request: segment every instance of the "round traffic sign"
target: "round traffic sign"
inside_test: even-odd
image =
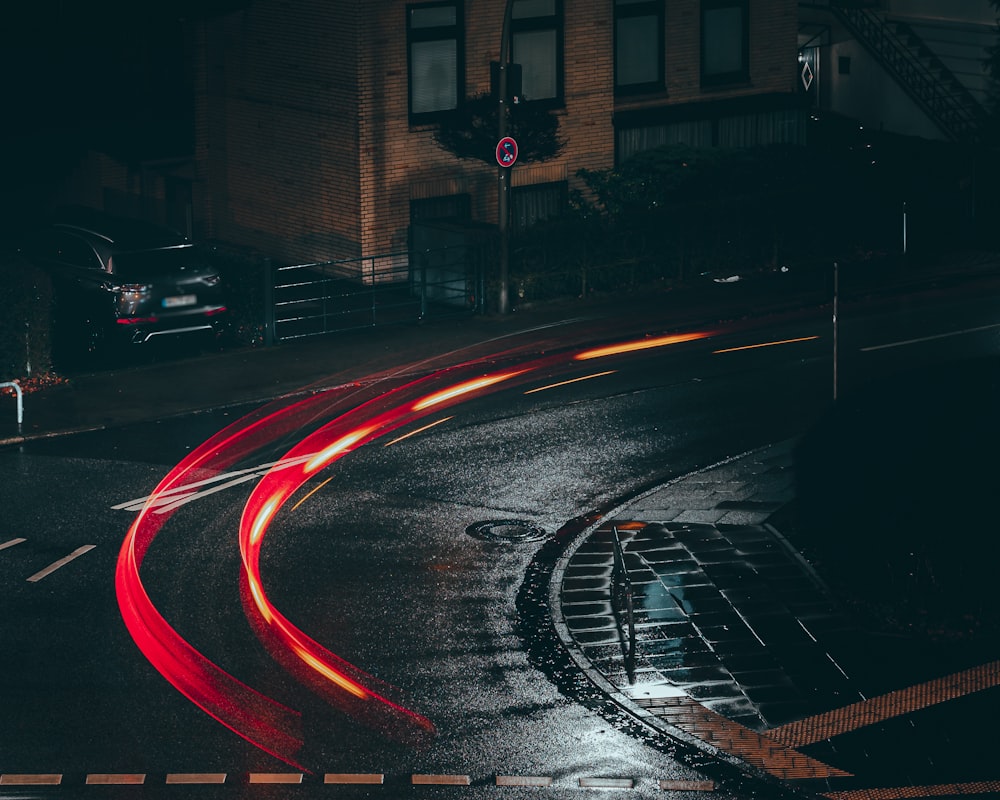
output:
[[[512,137],[506,136],[501,139],[498,144],[496,150],[496,159],[498,164],[503,167],[510,167],[515,163],[518,153],[517,143]]]

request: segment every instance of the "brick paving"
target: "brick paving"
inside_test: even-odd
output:
[[[808,564],[767,521],[793,497],[792,443],[786,442],[759,450],[673,482],[617,510],[567,552],[559,569],[560,597],[558,618],[565,624],[564,639],[583,667],[612,685],[619,700],[671,730],[678,731],[767,774],[833,800],[873,800],[970,795],[1000,795],[1000,779],[934,782],[936,758],[916,768],[882,762],[868,750],[888,743],[897,757],[905,759],[915,728],[884,727],[897,720],[1000,686],[1000,661],[993,661],[868,698],[862,678],[850,674],[867,660],[856,651],[865,642]],[[631,628],[621,598],[622,564],[628,570],[633,614]],[[990,764],[977,764],[968,778],[990,778]],[[886,786],[885,775],[901,775],[900,786]],[[861,774],[875,765],[877,774]]]

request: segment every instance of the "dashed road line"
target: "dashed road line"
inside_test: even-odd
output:
[[[125,785],[152,785],[146,773],[87,773],[84,784],[98,786]],[[167,773],[163,780],[166,785],[221,785],[230,782],[230,773]],[[0,786],[48,786],[64,784],[63,774],[56,773],[20,774],[0,774]],[[382,785],[386,782],[384,773],[325,773],[321,778],[325,785]],[[304,784],[305,773],[247,773],[244,779],[251,785],[283,785]],[[708,780],[654,779],[654,784],[664,791],[712,792],[716,789],[715,782]],[[494,780],[497,787],[552,787],[555,781],[552,776],[526,775],[497,775]],[[626,777],[594,777],[579,777],[577,786],[582,789],[635,789],[637,780]],[[413,785],[435,785],[472,786],[470,775],[452,774],[411,774],[409,779]],[[859,797],[846,797],[833,800],[863,800]],[[244,782],[236,776],[238,784]]]
[[[166,784],[225,784],[227,777],[227,773],[171,773],[166,776]]]
[[[553,779],[547,776],[520,776],[499,775],[494,779],[497,786],[539,787],[547,787],[552,785]]]
[[[0,544],[0,550],[3,550],[9,548],[26,541],[26,538],[15,538],[4,542]]]
[[[324,777],[324,783],[329,784],[384,784],[384,774],[378,773],[327,773]]]
[[[0,777],[0,785],[18,785],[22,786],[53,785],[60,785],[62,782],[62,774],[2,774]]]
[[[27,578],[27,582],[37,582],[43,579],[80,556],[96,548],[96,545],[85,545],[78,548],[65,557],[55,562],[44,569]]]
[[[929,681],[852,704],[847,706],[770,729],[766,734],[770,737],[792,747],[800,747],[824,740],[957,698],[1000,685],[1000,661],[994,661],[938,679]]]
[[[659,780],[659,789],[666,791],[695,791],[710,792],[715,791],[715,781],[707,780],[698,781],[694,780]]]
[[[85,781],[87,785],[141,785],[145,783],[146,774],[117,774],[98,773],[94,774],[88,774]]]
[[[303,777],[302,773],[249,773],[249,783],[254,784],[301,784]]]
[[[471,780],[468,775],[430,774],[413,774],[411,780],[413,785],[471,785]]]
[[[588,778],[584,777],[579,779],[580,788],[614,789],[634,789],[634,780],[630,778],[612,778],[594,777]]]

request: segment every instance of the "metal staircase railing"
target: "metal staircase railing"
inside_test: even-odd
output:
[[[888,21],[868,8],[844,6],[831,2],[830,7],[857,39],[869,50],[948,137],[955,141],[975,141],[981,130],[982,110],[972,96],[943,64],[936,64],[934,69],[927,65],[900,36],[899,30],[906,29],[906,36],[911,42],[919,38],[910,30]]]

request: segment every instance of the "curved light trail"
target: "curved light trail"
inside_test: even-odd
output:
[[[549,355],[519,364],[515,368],[485,370],[486,361],[471,362],[436,372],[381,393],[337,415],[337,408],[347,400],[342,390],[325,392],[278,407],[271,405],[231,425],[204,443],[172,469],[147,499],[124,540],[116,567],[116,590],[123,619],[134,641],[151,664],[184,696],[245,740],[293,766],[304,741],[298,712],[242,683],[195,649],[157,612],[142,583],[139,568],[152,542],[181,503],[164,502],[192,480],[227,469],[246,457],[302,430],[311,430],[268,468],[245,504],[237,535],[242,563],[239,588],[250,625],[275,660],[297,679],[327,701],[388,737],[418,745],[435,733],[431,721],[394,699],[399,691],[334,654],[297,627],[269,600],[260,569],[260,553],[268,531],[289,499],[318,474],[354,450],[440,410],[507,386],[522,383],[544,369],[572,368],[573,362],[705,338],[714,334],[697,332],[639,340],[602,348]]]

